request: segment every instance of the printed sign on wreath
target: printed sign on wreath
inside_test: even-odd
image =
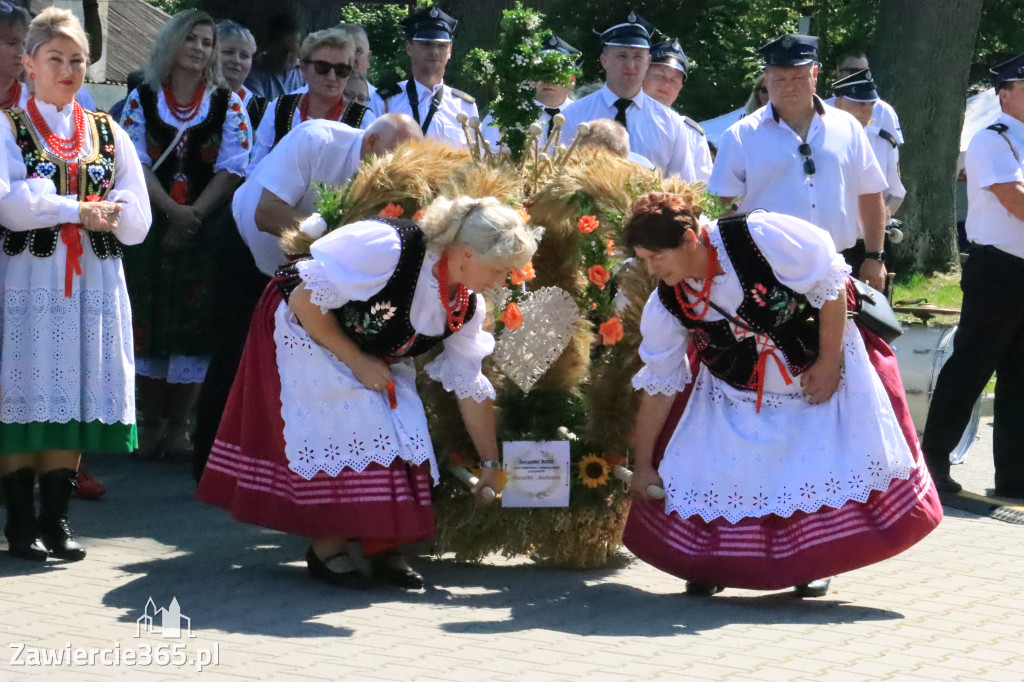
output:
[[[503,445],[503,466],[508,478],[502,496],[502,507],[568,507],[570,488],[570,445],[568,441],[505,441]]]

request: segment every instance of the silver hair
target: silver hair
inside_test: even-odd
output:
[[[311,33],[303,41],[300,48],[300,60],[307,60],[313,52],[323,47],[330,47],[340,49],[348,53],[354,58],[355,50],[355,45],[349,34],[336,27]]]
[[[71,11],[49,6],[33,19],[29,25],[24,44],[25,53],[33,57],[43,45],[58,37],[65,37],[71,39],[80,47],[88,62],[89,52],[88,39],[80,23]]]
[[[349,35],[363,37],[369,44],[368,36],[364,27],[358,24],[352,23],[342,23],[337,26],[337,29]]]
[[[527,225],[517,211],[493,197],[476,199],[465,196],[460,196],[453,199],[442,197],[435,199],[426,209],[420,223],[431,247],[441,251],[452,246],[470,245],[481,259],[487,262],[515,268],[523,266],[533,257],[544,229]]]
[[[216,26],[216,32],[219,40],[231,38],[240,38],[246,43],[255,55],[257,47],[255,39],[250,30],[245,26],[232,20],[222,20]]]
[[[156,37],[144,67],[144,83],[154,90],[158,90],[168,78],[171,72],[175,55],[179,46],[183,44],[192,30],[197,26],[206,25],[214,30],[214,44],[211,59],[204,72],[204,81],[208,89],[213,89],[224,85],[220,70],[219,55],[216,42],[217,36],[216,24],[209,14],[201,10],[189,9],[175,14],[161,29]]]

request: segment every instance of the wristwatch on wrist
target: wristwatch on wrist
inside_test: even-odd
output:
[[[481,460],[481,467],[487,469],[500,469],[502,464],[497,460]]]
[[[886,262],[885,261],[885,251],[866,251],[863,258],[867,259],[876,260],[882,263]]]

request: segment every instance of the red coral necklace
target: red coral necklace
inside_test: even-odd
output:
[[[330,109],[324,120],[338,121],[343,113],[345,103],[343,96],[335,106]],[[308,114],[309,100],[308,93],[301,94],[299,106],[300,122],[305,122],[309,118]]]
[[[704,318],[710,308],[710,293],[719,263],[717,249],[704,239],[707,244],[708,253],[707,260],[707,269],[703,285],[699,291],[694,289],[684,280],[674,287],[675,295],[684,315],[691,320],[700,320]],[[683,296],[683,290],[695,299],[692,303]],[[695,310],[702,303],[704,307],[699,313]]]
[[[469,291],[464,285],[459,284],[454,303],[449,300],[449,275],[447,254],[442,254],[438,264],[438,277],[439,293],[442,304],[446,312],[446,326],[453,333],[460,330],[468,313]]]
[[[21,84],[16,78],[10,86],[4,96],[4,98],[0,104],[0,109],[6,109],[11,108],[17,105],[20,98],[21,90]]]
[[[164,84],[162,88],[166,104],[172,116],[180,122],[186,122],[195,117],[199,110],[206,90],[205,85],[201,85],[196,89],[191,101],[183,105],[178,102],[175,97],[169,81]]]
[[[73,102],[73,108],[74,132],[70,138],[62,138],[52,131],[37,106],[34,98],[30,98],[26,107],[31,121],[36,130],[45,141],[50,150],[59,157],[69,161],[76,160],[80,154],[85,134],[85,121],[84,112],[78,102]]]

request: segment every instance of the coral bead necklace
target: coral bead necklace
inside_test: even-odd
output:
[[[59,157],[65,160],[75,160],[80,154],[85,134],[85,118],[83,109],[77,102],[73,102],[73,110],[74,132],[70,138],[63,138],[53,132],[36,105],[35,98],[30,98],[26,108],[33,126],[46,143],[50,150]]]
[[[8,109],[17,106],[21,93],[21,83],[16,79],[15,79],[4,95],[2,101],[0,101],[0,109]]]
[[[702,287],[699,291],[693,288],[684,280],[674,287],[675,295],[684,315],[691,320],[700,320],[704,318],[710,308],[710,293],[719,263],[717,249],[707,242],[707,269]],[[692,303],[683,296],[683,290],[695,299]],[[699,313],[695,310],[702,303],[704,307]]]
[[[335,121],[339,120],[344,110],[345,104],[343,96],[328,112],[323,120]],[[305,122],[309,117],[308,113],[309,103],[309,97],[307,92],[301,95],[299,106],[300,121]]]
[[[197,87],[191,101],[185,104],[180,104],[176,99],[170,82],[169,81],[164,84],[162,89],[167,107],[173,117],[180,122],[185,122],[189,121],[196,116],[201,106],[206,89],[204,84]]]
[[[469,291],[464,285],[459,284],[454,303],[449,299],[449,274],[447,254],[443,254],[438,263],[438,273],[437,277],[441,302],[446,312],[446,323],[448,330],[454,333],[460,330],[465,320],[468,311]]]

